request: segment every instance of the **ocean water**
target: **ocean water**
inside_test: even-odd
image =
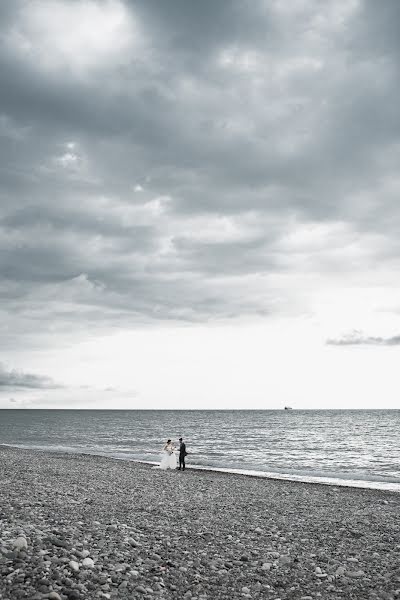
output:
[[[162,447],[168,437],[178,443],[178,438],[183,435],[189,454],[187,461],[189,466],[245,473],[257,476],[400,491],[400,410],[345,411],[341,410],[308,411],[194,411],[52,410],[0,410],[0,443],[26,448],[68,452],[80,452],[104,455],[120,459],[159,463]]]

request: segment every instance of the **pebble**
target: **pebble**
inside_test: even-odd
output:
[[[74,561],[75,560],[70,560],[68,564],[69,564],[70,568],[75,572],[78,572],[79,570],[79,566],[78,562]]]
[[[11,450],[4,451],[0,446],[0,479],[2,486],[0,556],[0,600],[87,600],[129,598],[183,598],[187,600],[237,600],[241,598],[260,600],[276,599],[325,600],[340,598],[400,599],[397,562],[400,545],[400,525],[395,517],[396,495],[385,510],[375,510],[381,500],[379,493],[371,490],[338,490],[328,498],[328,488],[286,482],[260,481],[228,475],[190,471],[185,478],[155,471],[146,466],[114,461],[98,457],[51,455]],[[9,484],[4,484],[10,472],[20,474]],[[20,549],[13,544],[16,537],[27,541]],[[58,493],[61,480],[65,494]]]
[[[19,537],[17,537],[13,543],[13,547],[17,550],[19,551],[27,549],[28,547],[27,541],[25,537],[21,536]]]
[[[136,589],[136,591],[142,594],[146,594],[146,589],[142,586],[137,586]]]
[[[87,557],[83,559],[82,564],[83,567],[93,569],[94,567],[94,563],[93,559]],[[78,567],[79,569],[79,566]]]

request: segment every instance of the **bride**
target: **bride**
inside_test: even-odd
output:
[[[164,470],[171,469],[176,469],[176,457],[174,453],[175,448],[170,439],[166,443],[164,447],[160,465],[160,468]]]

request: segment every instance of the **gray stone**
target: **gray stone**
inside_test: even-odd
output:
[[[364,571],[360,570],[356,571],[347,571],[346,574],[347,577],[356,578],[364,577],[365,575]]]
[[[94,567],[94,563],[93,559],[87,557],[83,559],[82,564],[83,567],[93,569]]]
[[[74,572],[78,572],[79,570],[79,566],[78,562],[74,561],[75,560],[70,560],[68,564],[69,564],[69,566]]]
[[[136,587],[136,591],[142,594],[146,594],[146,589],[142,586],[140,585]]]
[[[14,548],[19,551],[27,549],[28,547],[27,541],[25,537],[23,536],[19,536],[14,540],[13,545]]]

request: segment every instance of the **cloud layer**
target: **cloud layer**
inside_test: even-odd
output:
[[[0,32],[2,85],[0,104],[0,252],[1,334],[5,344],[34,343],[38,336],[172,321],[197,322],[247,316],[312,313],[312,296],[327,284],[337,289],[370,285],[373,272],[377,285],[391,286],[398,266],[399,193],[399,44],[395,26],[400,16],[400,4],[388,0],[383,7],[372,1],[338,0],[326,4],[310,0],[288,4],[279,0],[267,2],[215,2],[91,0],[38,0],[32,4],[17,0],[2,3]]]
[[[60,388],[61,386],[48,377],[34,374],[27,373],[13,369],[9,369],[0,363],[0,389],[13,390],[28,389],[26,390],[49,389]]]
[[[342,346],[370,345],[377,346],[400,346],[400,335],[396,335],[391,337],[387,337],[367,336],[361,333],[356,331],[341,338],[335,339],[331,339],[327,340],[327,345]]]

